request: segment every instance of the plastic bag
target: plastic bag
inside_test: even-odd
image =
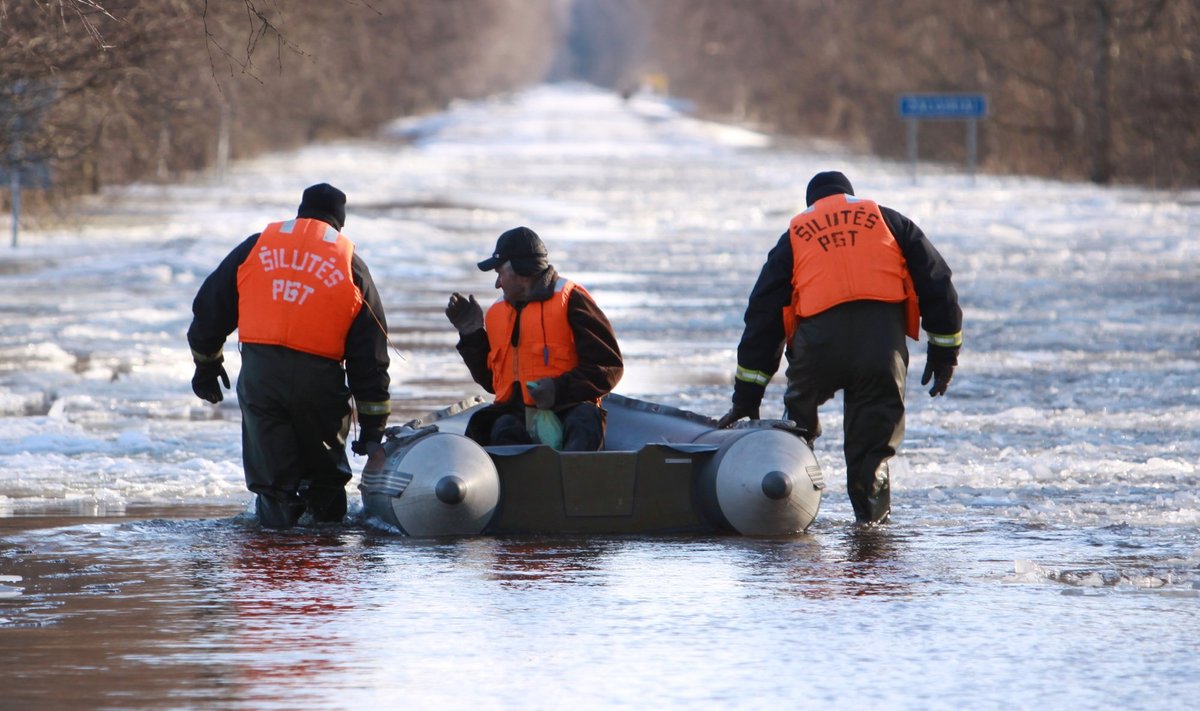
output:
[[[534,442],[545,444],[557,450],[561,449],[563,441],[563,429],[561,421],[552,410],[544,409],[538,409],[533,412],[531,420],[528,424],[528,430]]]

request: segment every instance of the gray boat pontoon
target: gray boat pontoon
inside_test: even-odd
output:
[[[546,445],[480,446],[463,434],[470,416],[487,403],[479,397],[387,430],[385,444],[366,461],[360,486],[366,515],[416,537],[492,534],[666,534],[731,532],[746,535],[793,535],[804,531],[816,517],[824,487],[820,468],[803,434],[790,421],[766,420],[739,423],[735,428],[717,430],[715,420],[692,412],[613,394],[602,401],[608,417],[605,448],[597,452],[559,452]]]

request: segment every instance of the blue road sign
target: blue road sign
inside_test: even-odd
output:
[[[987,115],[987,99],[985,94],[904,94],[899,97],[898,112],[900,117],[915,119],[976,119]]]
[[[17,171],[17,178],[22,186],[31,189],[49,189],[52,185],[51,171],[48,164],[44,162],[21,165]],[[13,166],[0,164],[0,189],[8,188],[13,178]]]

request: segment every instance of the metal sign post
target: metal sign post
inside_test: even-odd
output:
[[[32,188],[47,188],[51,185],[49,165],[43,156],[27,154],[24,142],[25,137],[35,134],[39,128],[42,117],[56,99],[56,90],[52,85],[34,81],[19,79],[9,84],[4,92],[0,92],[0,126],[8,136],[8,153],[0,157],[0,185],[7,176],[11,194],[12,232],[12,247],[17,248],[21,203],[21,188],[23,183]]]
[[[898,102],[898,115],[906,120],[908,157],[911,165],[913,182],[916,183],[918,155],[918,120],[966,120],[966,151],[969,176],[974,180],[977,157],[977,120],[986,117],[988,109],[986,94],[974,94],[934,93],[930,94],[905,94],[900,96]]]
[[[10,179],[11,215],[12,219],[11,234],[11,247],[15,249],[18,245],[19,224],[20,214],[20,179],[18,170],[12,170]]]
[[[10,153],[7,162],[7,171],[9,175],[11,218],[11,247],[15,249],[18,245],[18,239],[21,204],[21,172],[20,168],[23,157],[22,142],[21,138],[23,128],[20,115],[16,115],[11,119],[10,140]]]

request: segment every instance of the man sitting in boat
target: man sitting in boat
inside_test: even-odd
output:
[[[584,287],[560,276],[547,260],[547,249],[535,231],[523,226],[506,231],[499,237],[493,255],[477,264],[481,271],[495,270],[502,296],[484,313],[472,294],[468,298],[456,292],[450,296],[445,314],[461,335],[457,347],[474,380],[495,397],[494,403],[474,414],[465,434],[483,446],[532,443],[536,420],[553,411],[561,425],[562,451],[596,451],[604,445],[605,415],[599,400],[613,389],[623,375],[623,361],[611,324]]]

